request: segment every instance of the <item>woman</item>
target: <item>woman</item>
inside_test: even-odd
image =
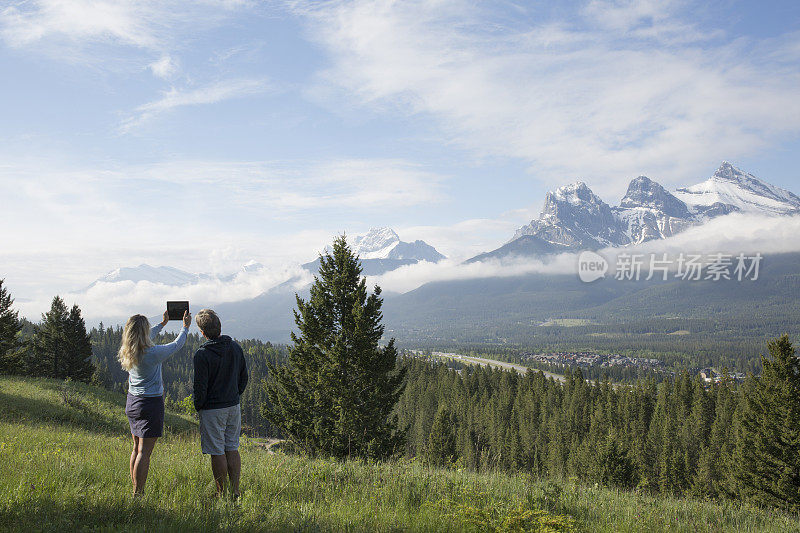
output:
[[[169,320],[166,310],[162,322],[151,329],[148,319],[142,315],[134,315],[127,322],[123,332],[122,343],[117,356],[122,366],[129,374],[129,385],[125,412],[128,417],[133,441],[133,449],[130,460],[130,473],[135,495],[143,494],[149,467],[150,456],[157,440],[163,434],[164,408],[162,370],[162,363],[166,358],[184,345],[191,322],[191,316],[187,310],[183,317],[183,328],[178,336],[173,342],[163,345],[154,345],[153,340]]]

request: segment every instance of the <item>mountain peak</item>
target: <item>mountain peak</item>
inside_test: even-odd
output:
[[[544,206],[538,220],[534,220],[529,224],[518,229],[509,243],[525,236],[535,237],[541,248],[563,249],[572,247],[595,248],[617,244],[624,238],[621,227],[607,204],[592,192],[590,188],[582,181],[577,181],[571,184],[560,187],[546,195]]]
[[[594,195],[590,188],[582,181],[577,181],[573,183],[559,187],[551,193],[556,199],[563,201],[568,200],[571,198],[578,199],[586,201],[591,199]]]
[[[354,253],[365,258],[373,254],[381,255],[400,242],[400,238],[394,230],[388,227],[371,228],[366,234],[355,236],[352,241]]]
[[[773,186],[734,166],[724,160],[720,166],[709,179],[704,182],[688,187],[677,189],[674,194],[699,214],[707,213],[711,208],[722,209],[721,214],[737,211],[771,214],[786,214],[800,209],[800,197],[786,190]]]
[[[394,230],[388,227],[370,228],[368,233],[347,237],[352,250],[360,259],[365,275],[378,275],[395,269],[401,266],[414,264],[422,261],[437,262],[446,258],[433,247],[421,240],[410,242],[402,241]],[[319,260],[301,265],[312,272],[319,270]],[[330,253],[330,246],[325,246],[324,250]]]
[[[733,182],[746,182],[753,180],[763,183],[752,175],[744,172],[727,161],[723,161],[720,166],[715,172],[712,177],[712,179],[720,179]]]
[[[620,208],[645,208],[660,211],[671,217],[691,219],[691,215],[685,203],[680,200],[670,193],[658,183],[645,176],[641,175],[631,181],[625,194],[620,203]]]

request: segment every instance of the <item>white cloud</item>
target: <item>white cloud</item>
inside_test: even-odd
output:
[[[162,39],[158,36],[159,18],[167,15],[157,8],[157,3],[144,1],[54,0],[36,0],[28,2],[19,2],[0,11],[0,34],[9,45],[19,47],[28,45],[47,39],[51,39],[70,42],[91,41],[117,42],[142,48],[158,48]]]
[[[618,195],[633,175],[644,174],[669,177],[669,184],[695,179],[705,173],[709,161],[744,157],[800,133],[800,108],[795,104],[800,72],[794,62],[800,35],[793,34],[764,45],[747,39],[725,40],[719,31],[699,28],[679,17],[681,4],[650,1],[590,2],[577,19],[536,24],[504,20],[495,12],[467,0],[380,2],[357,0],[320,3],[304,2],[297,11],[309,21],[309,34],[326,47],[333,65],[321,75],[322,90],[335,106],[345,99],[382,111],[389,109],[436,117],[446,141],[457,143],[479,155],[508,156],[528,161],[536,175],[551,185],[576,176],[600,183],[598,193]]]
[[[295,264],[278,267],[267,268],[259,272],[240,272],[231,279],[206,279],[193,284],[176,287],[147,281],[132,282],[128,281],[111,283],[107,282],[99,282],[86,291],[61,293],[62,297],[71,304],[76,303],[80,306],[84,316],[91,319],[118,319],[129,316],[135,311],[150,315],[156,315],[163,311],[166,300],[187,299],[191,302],[194,310],[224,302],[239,301],[254,297],[287,280],[293,280],[301,286],[313,281],[311,274]],[[49,307],[52,296],[43,296],[36,299],[20,302],[15,305],[23,315],[35,320]]]
[[[719,253],[736,254],[740,253],[751,254],[762,253],[767,263],[771,254],[800,252],[800,216],[788,217],[771,217],[752,215],[732,214],[714,220],[664,240],[651,241],[635,247],[601,249],[602,254],[613,266],[619,253],[659,254],[666,253],[672,257],[681,253],[706,255]],[[378,284],[383,290],[402,293],[412,290],[428,282],[495,277],[509,277],[535,273],[554,274],[577,273],[578,253],[566,253],[539,259],[525,258],[509,258],[501,261],[496,259],[468,264],[451,260],[434,263],[420,263],[403,267],[379,276],[370,277],[369,285]]]
[[[166,112],[181,107],[213,104],[226,100],[261,94],[269,90],[270,86],[266,80],[260,79],[229,79],[206,86],[188,90],[180,90],[173,87],[168,91],[164,92],[160,99],[138,106],[134,114],[123,121],[119,128],[120,133],[124,134]]]
[[[142,165],[109,165],[80,168],[43,157],[42,162],[7,162],[0,167],[0,196],[7,200],[5,209],[0,212],[0,222],[10,227],[22,219],[28,223],[6,237],[6,250],[28,250],[39,238],[58,249],[59,244],[89,241],[105,243],[119,242],[114,236],[147,234],[163,226],[165,209],[174,217],[182,217],[190,234],[200,230],[190,225],[208,216],[215,216],[214,227],[241,239],[258,232],[259,225],[300,215],[343,214],[342,209],[364,213],[375,213],[390,208],[431,205],[444,200],[441,185],[446,178],[403,160],[379,159],[346,159],[327,161],[239,161],[181,160]],[[37,217],[29,216],[34,209]]]
[[[162,57],[148,65],[153,74],[159,78],[168,79],[174,76],[178,69],[177,63],[173,58],[168,55],[163,55]]]
[[[292,280],[295,291],[311,282],[311,275],[294,262],[284,260],[272,260],[263,271],[247,273],[243,272],[230,279],[221,278],[205,279],[182,288],[147,282],[98,283],[85,293],[58,291],[69,302],[78,303],[90,319],[116,319],[129,315],[132,309],[155,316],[165,300],[189,298],[197,307],[252,298],[285,281]],[[665,240],[652,241],[636,247],[605,249],[600,251],[613,265],[619,253],[667,253],[671,255],[699,253],[703,254],[730,253],[763,254],[765,265],[773,253],[800,252],[800,217],[773,217],[733,214],[715,220]],[[541,259],[514,258],[465,264],[458,259],[449,259],[435,264],[424,262],[403,267],[382,275],[368,278],[369,285],[378,284],[384,291],[404,293],[429,282],[497,277],[510,277],[536,273],[553,274],[577,273],[577,253],[567,253]],[[181,249],[131,250],[118,249],[83,252],[82,262],[75,263],[75,256],[63,255],[56,257],[48,251],[42,251],[38,260],[33,256],[17,254],[3,258],[3,263],[12,264],[23,258],[28,269],[39,270],[38,262],[48,267],[56,261],[68,270],[59,273],[66,278],[87,276],[87,264],[100,266],[103,254],[114,255],[116,262],[129,257],[128,266],[157,257],[163,259],[162,263],[181,268],[202,263],[202,251],[190,245]],[[258,248],[243,241],[209,251],[206,260],[215,272],[223,273],[242,264]],[[313,253],[331,240],[329,232],[324,230],[284,236],[279,246],[295,244],[306,261],[312,259]],[[17,301],[16,306],[27,318],[36,319],[47,308],[54,292],[39,290],[35,294]],[[6,284],[17,297],[18,277],[12,275]],[[180,258],[175,253],[187,254],[182,261],[174,262]],[[41,281],[31,282],[41,290]]]
[[[5,7],[0,7],[0,41],[13,48],[22,49],[66,63],[91,66],[93,70],[99,69],[112,72],[138,73],[146,67],[158,78],[170,80],[175,78],[179,71],[178,56],[197,42],[205,30],[218,27],[243,12],[263,8],[257,4],[248,0],[18,0]]]
[[[0,214],[0,227],[14,229],[4,233],[0,250],[0,277],[6,277],[16,296],[37,300],[85,286],[111,269],[143,263],[172,266],[190,271],[226,271],[251,259],[270,265],[310,261],[337,233],[348,231],[364,217],[384,217],[384,211],[433,205],[443,200],[441,185],[446,178],[401,160],[269,161],[244,162],[192,160],[130,166],[106,164],[94,167],[77,167],[43,155],[34,161],[14,160],[6,156],[0,166],[0,196],[5,202]]]
[[[206,27],[217,25],[238,10],[250,8],[255,4],[249,1],[181,0],[27,0],[15,2],[0,10],[0,36],[9,46],[20,47],[39,45],[47,47],[48,51],[58,55],[69,54],[95,43],[126,46],[153,51],[162,51],[175,45],[186,35]]]

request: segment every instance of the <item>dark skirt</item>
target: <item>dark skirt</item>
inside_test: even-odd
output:
[[[129,420],[131,435],[143,438],[161,437],[163,433],[164,417],[164,401],[163,396],[151,397],[142,397],[129,394],[128,393],[125,412]]]

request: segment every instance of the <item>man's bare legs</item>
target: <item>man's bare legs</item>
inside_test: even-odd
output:
[[[216,486],[216,495],[221,496],[224,491],[228,474],[228,465],[226,455],[211,455],[211,461],[212,471]]]
[[[132,455],[132,479],[134,487],[134,494],[143,494],[149,468],[150,457],[158,437],[148,438],[135,438],[137,445],[135,459]]]
[[[241,469],[241,458],[237,449],[232,451],[226,451],[224,455],[211,455],[211,464],[217,492],[217,496],[221,496],[224,492],[227,481],[229,477],[234,498],[239,497],[239,485]]]
[[[234,498],[238,498],[240,494],[239,486],[241,470],[241,459],[238,450],[233,450],[231,451],[226,451],[225,455],[227,463],[227,468],[232,488]]]

